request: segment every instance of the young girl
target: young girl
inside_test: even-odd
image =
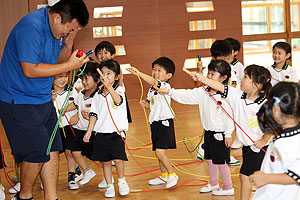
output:
[[[90,120],[88,128],[83,140],[89,143],[91,135],[95,134],[91,132],[96,131],[94,138],[93,152],[91,156],[92,160],[103,162],[103,171],[105,179],[107,183],[107,189],[105,193],[105,197],[115,197],[115,191],[112,179],[112,159],[115,163],[118,175],[118,180],[119,192],[121,196],[129,194],[129,187],[125,179],[125,166],[124,161],[128,161],[125,151],[125,144],[123,138],[125,141],[125,133],[128,129],[127,111],[126,107],[125,92],[124,86],[120,86],[118,82],[120,79],[120,66],[118,62],[113,60],[108,60],[101,63],[99,66],[103,74],[100,78],[103,85],[101,86],[98,94],[93,98],[90,114]],[[109,111],[111,112],[113,120],[111,119]]]
[[[271,83],[273,86],[277,83],[281,81],[292,82],[298,82],[299,81],[295,68],[290,66],[287,64],[287,60],[291,60],[291,47],[288,43],[284,42],[277,42],[273,47],[273,51],[272,56],[274,61],[273,65],[266,68],[270,71],[272,78]]]
[[[78,189],[77,181],[82,178],[82,174],[76,162],[73,157],[70,149],[74,139],[74,135],[70,126],[77,124],[78,120],[78,116],[77,109],[64,115],[63,115],[59,124],[59,131],[62,139],[63,147],[63,151],[67,159],[68,171],[68,184],[70,189]],[[68,83],[70,72],[66,72],[57,75],[54,77],[52,99],[58,115],[59,117],[59,110],[61,110],[65,100],[68,94],[69,86],[68,88]],[[72,90],[69,99],[68,103],[73,102],[74,98],[77,93]],[[81,174],[76,179],[76,174],[75,169]]]
[[[164,94],[168,94],[171,98],[180,103],[193,105],[198,104],[199,106],[200,115],[202,124],[205,131],[204,140],[204,158],[207,160],[210,177],[210,183],[201,189],[200,192],[212,192],[213,195],[234,195],[234,190],[232,186],[231,175],[226,161],[229,162],[230,158],[230,147],[232,143],[231,135],[234,129],[234,126],[232,121],[209,95],[204,88],[200,87],[192,90],[178,89],[179,90],[171,89],[163,89],[159,90],[159,93]],[[208,66],[208,71],[207,78],[217,81],[223,84],[227,84],[231,74],[231,70],[230,66],[226,61],[220,60],[212,60]],[[209,87],[205,88],[210,92],[217,101],[221,105],[232,115],[231,109],[229,105],[219,92]],[[223,188],[219,188],[218,179],[218,171],[219,170],[224,184]]]
[[[93,137],[90,143],[83,142],[83,138],[86,131],[88,127],[89,119],[89,112],[91,108],[92,101],[98,91],[98,85],[100,82],[99,75],[97,71],[98,63],[94,62],[88,62],[82,76],[82,84],[84,89],[79,92],[77,96],[72,103],[68,105],[65,111],[66,112],[72,111],[77,109],[79,117],[78,123],[74,126],[75,136],[71,148],[72,154],[76,161],[83,170],[84,168],[84,174],[82,179],[79,183],[82,185],[88,183],[96,174],[94,170],[90,169],[84,157],[85,156],[90,159],[91,154],[92,150],[92,143]]]
[[[273,143],[271,143],[266,154],[262,164],[261,170],[254,173],[250,178],[253,184],[258,188],[252,199],[255,200],[261,200],[270,199],[274,200],[278,199],[300,199],[300,148],[300,127],[299,123],[300,115],[300,86],[294,83],[280,82],[272,88],[267,102],[259,109],[258,116],[259,124],[263,132],[274,135]]]
[[[260,169],[261,163],[265,153],[259,149],[263,148],[266,149],[270,136],[263,133],[258,126],[257,117],[257,113],[262,104],[265,100],[265,96],[271,87],[271,82],[270,84],[271,77],[270,72],[264,67],[256,65],[251,65],[245,68],[243,80],[242,78],[240,89],[227,86],[225,86],[219,82],[206,78],[195,72],[191,72],[191,77],[195,80],[199,80],[209,87],[221,92],[228,101],[232,108],[235,121],[241,126],[245,133],[238,127],[236,125],[236,136],[243,145],[242,151],[243,153],[243,163],[240,170],[241,190],[240,194],[241,200],[248,200],[250,197],[252,186],[249,177],[251,174]]]

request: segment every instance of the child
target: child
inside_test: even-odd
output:
[[[4,190],[5,190],[4,186],[2,185],[1,176],[0,177],[0,200],[5,200],[5,194]],[[2,147],[1,146],[0,155],[0,169],[3,169],[5,167],[4,156],[2,151]]]
[[[93,137],[91,138],[91,142],[87,143],[83,142],[83,138],[88,127],[89,119],[89,112],[91,107],[92,101],[95,95],[98,91],[98,85],[100,81],[98,72],[97,71],[98,63],[94,62],[88,62],[82,76],[82,84],[84,89],[79,92],[77,96],[72,103],[67,106],[65,112],[68,112],[77,109],[79,117],[78,123],[74,126],[75,136],[71,148],[72,154],[75,160],[84,171],[83,179],[79,183],[82,185],[88,183],[96,174],[94,170],[90,169],[83,155],[90,159],[91,154],[92,150],[92,145]]]
[[[258,118],[260,127],[265,133],[274,135],[273,143],[271,143],[264,158],[261,169],[250,176],[252,183],[258,188],[252,199],[255,200],[261,200],[270,199],[274,200],[278,199],[300,199],[300,148],[300,127],[299,123],[300,115],[300,86],[294,83],[280,82],[273,87],[270,93],[268,100],[260,109],[258,113]]]
[[[205,90],[205,89],[201,87],[190,90],[163,89],[159,90],[159,94],[167,94],[171,96],[171,98],[180,103],[193,105],[197,104],[199,105],[200,117],[205,131],[204,136],[204,158],[207,160],[210,177],[210,183],[202,188],[201,188],[200,192],[212,192],[213,195],[234,195],[234,190],[232,186],[231,175],[226,161],[229,162],[230,158],[230,147],[232,143],[231,135],[234,129],[233,121],[229,118]],[[225,85],[227,84],[231,74],[231,70],[230,66],[226,61],[220,60],[212,60],[208,66],[208,71],[207,78],[217,81]],[[232,116],[231,108],[226,100],[222,98],[222,94],[209,87],[205,88],[210,92],[220,105],[222,105],[229,113]],[[219,170],[224,184],[223,188],[219,188],[218,179],[218,171]]]
[[[240,170],[241,190],[240,194],[241,200],[249,200],[252,188],[249,175],[260,169],[261,163],[265,153],[260,149],[262,148],[266,149],[270,138],[270,136],[262,133],[257,122],[257,113],[262,104],[265,100],[265,96],[271,87],[271,82],[270,84],[271,77],[270,72],[264,67],[256,65],[251,65],[246,67],[244,73],[244,77],[242,80],[240,89],[228,86],[225,86],[219,82],[206,78],[195,72],[191,72],[191,77],[195,80],[197,79],[206,85],[216,90],[221,92],[228,101],[233,110],[234,119],[245,132],[245,133],[238,127],[236,125],[236,135],[239,140],[244,145],[242,149],[243,155],[243,163]]]
[[[274,65],[267,67],[270,72],[272,76],[271,84],[274,86],[277,83],[281,81],[294,82],[298,83],[299,80],[296,72],[295,68],[290,66],[287,64],[287,60],[291,60],[291,47],[288,43],[284,42],[277,42],[273,47],[273,51],[272,56],[274,61]]]
[[[63,151],[67,159],[68,171],[68,185],[71,190],[79,189],[77,182],[82,179],[83,175],[81,171],[73,157],[70,149],[74,139],[74,134],[70,126],[77,124],[78,120],[78,114],[77,109],[73,111],[69,112],[62,116],[59,126],[59,130],[62,140],[63,147]],[[57,111],[58,118],[60,109],[61,110],[64,103],[67,97],[69,88],[68,83],[70,72],[66,72],[59,74],[54,77],[53,86],[54,92],[53,90],[52,97],[53,103]],[[74,96],[78,93],[72,90],[69,98],[68,103],[74,102]]]
[[[157,93],[158,88],[165,88],[170,89],[169,80],[173,77],[175,70],[175,66],[172,60],[166,57],[161,57],[152,62],[152,77],[145,74],[132,67],[128,69],[131,73],[136,73],[149,84],[153,86],[149,90],[147,97],[147,102],[144,101],[140,102],[141,106],[148,108],[150,107],[149,122],[151,126],[152,138],[152,150],[155,151],[155,154],[159,162],[160,169],[162,174],[161,174],[160,178],[156,178],[149,181],[149,185],[153,185],[166,184],[166,188],[170,188],[176,185],[178,181],[178,177],[173,170],[171,163],[169,159],[166,154],[166,149],[176,149],[176,142],[173,119],[174,118],[168,104],[170,105],[170,97],[166,97],[168,103],[166,101],[163,95]]]
[[[233,38],[227,38],[224,40],[229,41],[233,49],[233,54],[234,58],[230,65],[233,71],[236,76],[237,81],[237,85],[238,89],[240,87],[241,79],[243,78],[244,74],[244,67],[242,63],[237,60],[237,58],[236,58],[240,51],[241,45],[239,41]],[[242,147],[243,146],[241,142],[236,139],[235,139],[231,147],[233,149],[237,149]]]
[[[105,197],[115,197],[115,190],[112,181],[112,170],[111,163],[114,159],[118,175],[118,180],[119,192],[121,196],[129,194],[129,187],[125,179],[125,166],[124,161],[128,161],[125,151],[125,144],[123,140],[125,137],[125,133],[128,129],[128,125],[125,94],[125,87],[119,85],[120,75],[120,71],[121,71],[119,63],[113,60],[108,60],[101,63],[99,67],[104,75],[100,77],[102,84],[98,94],[93,99],[90,114],[90,120],[88,128],[83,140],[88,143],[94,129],[95,133],[93,151],[91,157],[94,160],[103,162],[103,171],[105,179],[107,183],[107,189],[105,193]],[[112,117],[115,122],[115,126],[110,116],[109,110],[111,111]],[[108,109],[106,100],[110,108]]]

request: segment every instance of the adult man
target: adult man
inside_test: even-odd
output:
[[[77,50],[71,53],[74,39],[78,31],[88,23],[89,15],[87,8],[82,0],[62,0],[51,7],[48,7],[37,10],[23,17],[13,29],[10,34],[7,41],[0,66],[0,116],[15,158],[16,162],[21,164],[21,191],[12,199],[33,199],[32,194],[32,186],[39,172],[43,183],[44,189],[44,199],[49,200],[57,199],[57,195],[56,191],[58,170],[58,152],[61,148],[60,134],[56,134],[51,149],[50,155],[46,155],[46,150],[57,119],[55,109],[51,100],[51,88],[53,81],[53,76],[60,73],[76,69],[88,61],[85,54],[79,58],[76,57]]]

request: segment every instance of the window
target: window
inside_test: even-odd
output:
[[[189,40],[188,50],[203,49],[209,49],[214,41],[215,41],[215,38],[209,38],[207,39],[199,39]]]
[[[107,37],[115,37],[122,36],[122,26],[107,26],[103,27],[93,27],[93,36],[94,38]]]
[[[123,7],[124,6],[117,6],[113,7],[100,7],[94,8],[94,18],[107,18],[122,17]]]
[[[187,12],[201,12],[210,11],[214,11],[213,2],[211,1],[203,1],[199,2],[187,2],[186,4],[186,8]]]
[[[208,30],[212,30],[216,29],[216,20],[197,20],[195,21],[189,21],[189,30],[192,31],[199,31]]]

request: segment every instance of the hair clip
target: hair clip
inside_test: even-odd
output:
[[[268,78],[267,77],[266,82],[268,82],[272,79]]]
[[[273,105],[279,105],[279,104],[281,101],[282,100],[278,97],[276,97],[274,96],[273,98],[275,101]]]

